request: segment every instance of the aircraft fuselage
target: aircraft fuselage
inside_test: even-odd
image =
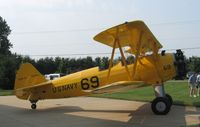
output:
[[[84,91],[88,90],[92,90],[105,85],[115,82],[121,81],[125,81],[129,80],[127,71],[126,70],[124,66],[120,63],[111,68],[110,76],[108,80],[107,76],[108,74],[108,69],[106,70],[99,70],[99,67],[96,67],[85,70],[65,76],[51,81],[51,85],[45,86],[43,86],[39,88],[35,88],[36,93],[31,96],[33,101],[34,100],[46,99],[65,98],[72,97],[89,95],[90,93]],[[128,65],[128,69],[131,77],[131,81],[144,81],[146,85],[153,85],[160,84],[167,80],[172,79],[176,74],[176,68],[174,64],[174,54],[166,54],[164,55],[159,55],[158,59],[155,62],[153,55],[146,56],[144,57],[140,57],[136,63]],[[22,99],[27,99],[27,97],[23,96],[17,96]],[[134,64],[138,64],[136,70],[133,69]],[[134,76],[133,74],[134,70],[135,72]]]

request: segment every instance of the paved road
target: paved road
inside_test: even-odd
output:
[[[129,127],[177,127],[191,125],[195,125],[200,127],[200,109],[194,107],[172,106],[172,110],[168,115],[164,116],[157,116],[152,113],[149,103],[131,101],[117,100],[100,98],[86,97],[71,98],[67,99],[49,100],[39,101],[37,110],[30,110],[30,104],[28,101],[20,100],[13,96],[7,96],[5,97],[0,97],[0,127],[56,127],[124,127],[122,126]]]

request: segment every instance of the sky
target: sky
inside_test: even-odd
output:
[[[30,57],[35,58],[44,57],[49,55],[53,55],[67,57],[84,57],[84,54],[92,54],[103,53],[110,53],[112,49],[109,47],[96,42],[92,39],[95,35],[104,30],[113,26],[123,23],[127,21],[142,20],[146,23],[155,36],[163,46],[163,50],[167,48],[167,52],[175,52],[168,49],[184,49],[184,52],[187,57],[194,56],[200,56],[200,15],[199,0],[123,0],[0,0],[0,16],[6,20],[12,31],[9,37],[10,40],[13,45],[12,52],[23,55],[30,55]],[[196,49],[187,49],[189,48],[198,48]],[[108,56],[108,54],[103,55]]]

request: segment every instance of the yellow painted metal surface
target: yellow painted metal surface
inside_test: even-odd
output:
[[[115,83],[122,81],[127,81],[129,80],[128,75],[124,67],[120,64],[117,65],[113,67],[112,68],[110,74],[109,82],[107,82],[107,78],[108,70],[106,70],[100,71],[98,67],[93,68],[85,70],[72,74],[53,80],[47,85],[36,85],[35,83],[35,87],[31,88],[26,88],[22,90],[15,89],[16,93],[17,96],[22,99],[36,100],[45,99],[62,98],[69,97],[82,96],[90,94],[90,93],[84,91],[89,90],[94,90],[100,87],[111,84],[117,82]],[[156,74],[155,68],[153,64],[153,57],[152,55],[144,57],[139,58],[141,62],[139,63],[138,61],[137,70],[135,74],[135,78],[131,81],[142,81],[146,84],[157,84],[163,82],[172,78],[175,76],[176,72],[173,61],[173,54],[167,54],[164,56],[159,55],[159,61],[157,61],[159,65],[158,67],[162,78],[161,80]],[[29,75],[30,76],[26,78],[35,78],[30,75],[28,70],[24,70],[24,72],[22,72],[23,66],[22,64],[22,68],[18,71],[16,80],[17,78],[23,74],[26,75],[24,76]],[[135,64],[130,64],[132,65],[128,65],[128,68],[132,75],[132,69],[134,65]],[[19,85],[17,81],[15,85],[19,87]],[[27,94],[18,94],[23,91],[23,92]],[[28,65],[32,68],[34,67],[33,66],[29,64]],[[41,76],[42,80],[43,76]],[[24,87],[23,85],[22,88]]]
[[[131,21],[133,22],[128,22],[115,26],[100,33],[94,37],[94,40],[112,47],[117,35],[117,37],[122,47],[129,46],[130,48],[130,52],[134,53],[135,54],[138,50],[137,46],[139,42],[140,44],[141,42],[141,53],[145,53],[153,50],[154,43],[155,43],[157,48],[159,49],[163,47],[162,46],[149,29],[145,24],[143,21]],[[140,35],[142,32],[144,36],[140,37]],[[117,48],[119,47],[117,46],[116,46]]]
[[[27,99],[31,101],[35,101],[43,99],[51,99],[72,97],[89,95],[93,93],[110,92],[118,90],[130,88],[132,89],[143,86],[148,85],[158,85],[163,84],[164,81],[171,79],[176,75],[176,69],[174,63],[174,54],[168,54],[162,55],[158,54],[158,50],[163,47],[154,36],[145,24],[141,21],[132,21],[134,22],[125,23],[111,28],[98,34],[94,39],[100,42],[109,46],[113,47],[111,57],[109,68],[106,70],[101,70],[97,67],[85,70],[56,79],[51,81],[47,81],[32,65],[28,63],[22,64],[20,68],[17,73],[15,83],[15,93],[18,98],[23,99]],[[121,47],[125,46],[129,46],[131,53],[135,54],[136,59],[134,64],[127,65]],[[112,67],[112,61],[114,56],[115,48],[119,48],[121,53],[123,62],[125,66],[120,63]],[[150,55],[144,54],[150,51],[154,52]]]

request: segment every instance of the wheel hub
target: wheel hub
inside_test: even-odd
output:
[[[159,112],[163,112],[166,108],[166,104],[163,102],[159,102],[156,104],[156,108]]]

